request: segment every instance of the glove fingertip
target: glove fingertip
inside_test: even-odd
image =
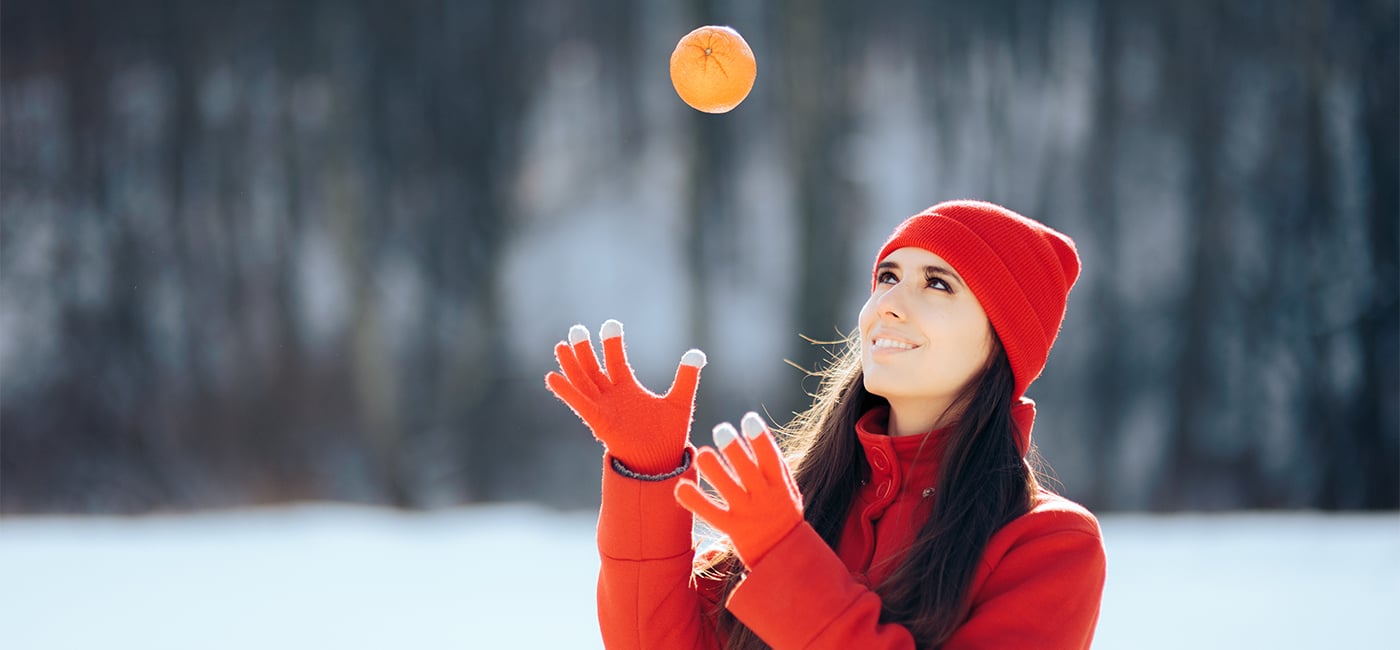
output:
[[[614,319],[608,319],[602,325],[600,329],[600,338],[604,340],[622,336],[623,332],[623,326],[621,322]]]
[[[712,430],[712,434],[715,444],[718,449],[723,450],[736,441],[738,436],[733,426],[728,421],[715,426]]]
[[[766,427],[761,417],[756,412],[750,411],[745,414],[741,420],[741,428],[746,437],[753,440],[762,434]]]
[[[698,349],[692,349],[683,354],[680,364],[700,369],[707,365],[707,357],[705,353]]]
[[[589,330],[583,324],[575,324],[569,329],[568,338],[570,346],[589,340],[590,336]]]
[[[567,381],[565,377],[560,373],[556,371],[549,371],[544,376],[544,380],[547,387],[553,391],[558,383]]]
[[[688,509],[691,509],[689,505],[697,495],[703,495],[698,485],[694,481],[687,479],[682,479],[678,481],[673,489],[673,496],[678,503]]]

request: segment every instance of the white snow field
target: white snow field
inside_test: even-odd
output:
[[[13,517],[0,519],[0,649],[51,650],[106,648],[202,650],[357,649],[600,648],[593,593],[598,561],[593,543],[594,515],[512,505],[409,514],[363,507],[313,504],[278,508],[134,518]],[[1166,515],[1103,515],[1110,573],[1095,648],[1111,649],[1358,648],[1388,646],[1397,638],[1389,622],[1400,608],[1400,514],[1337,515],[1307,514]]]

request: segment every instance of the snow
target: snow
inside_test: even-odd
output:
[[[155,649],[333,648],[601,648],[594,612],[594,584],[598,562],[593,541],[595,513],[562,513],[523,504],[409,514],[358,506],[310,504],[287,507],[137,518],[10,517],[0,520],[0,649],[57,650],[99,647]],[[1101,517],[1109,556],[1109,574],[1095,648],[1273,648],[1372,647],[1392,638],[1384,623],[1400,604],[1400,515],[1248,514],[1227,515],[1108,515]]]

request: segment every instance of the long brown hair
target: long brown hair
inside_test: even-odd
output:
[[[1011,411],[1014,380],[1004,349],[993,335],[993,349],[982,371],[965,386],[951,408],[961,412],[942,457],[933,510],[901,562],[888,578],[874,588],[884,602],[880,622],[901,624],[911,631],[919,647],[937,647],[948,639],[967,614],[970,582],[988,540],[1001,526],[1029,510],[1040,487],[1036,472],[1018,451]],[[862,414],[886,401],[864,389],[859,338],[853,334],[828,366],[816,374],[822,380],[812,406],[781,431],[792,472],[804,499],[806,519],[829,546],[836,548],[865,467],[865,454],[855,434],[855,424]],[[731,650],[767,648],[766,644],[725,609],[715,612],[719,629]],[[733,554],[713,558],[708,569],[724,581],[722,593],[727,597],[745,572]]]

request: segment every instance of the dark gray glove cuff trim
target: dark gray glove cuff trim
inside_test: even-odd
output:
[[[666,480],[680,476],[690,468],[692,457],[691,448],[686,448],[683,452],[682,464],[676,469],[664,474],[652,475],[638,473],[626,467],[615,456],[611,460],[612,469],[621,475],[630,478],[644,481],[657,482]]]

